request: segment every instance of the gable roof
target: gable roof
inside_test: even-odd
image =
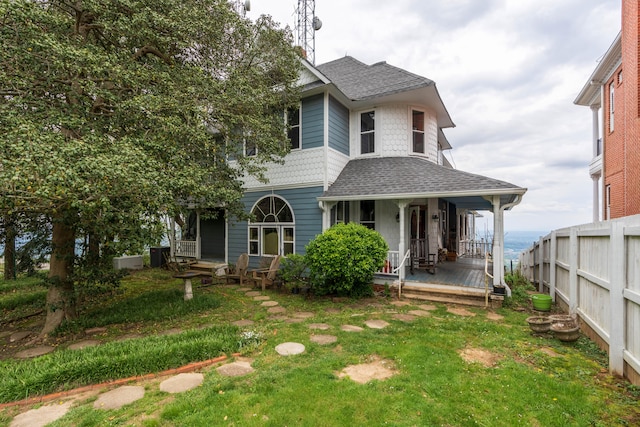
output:
[[[404,96],[403,100],[419,102],[431,106],[438,114],[438,126],[442,128],[455,126],[439,95],[434,81],[388,64],[384,61],[369,65],[363,63],[350,56],[346,56],[315,67],[325,76],[350,100],[357,103],[382,99],[397,100],[394,95]]]
[[[342,171],[334,183],[317,199],[331,201],[344,200],[387,199],[443,198],[463,207],[481,210],[491,209],[491,202],[483,198],[487,196],[500,196],[502,205],[512,203],[525,193],[526,189],[507,182],[438,165],[425,159],[414,157],[383,157],[351,160]]]

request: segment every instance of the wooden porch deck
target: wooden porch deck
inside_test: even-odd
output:
[[[413,276],[408,269],[405,278],[405,285],[415,285],[421,283],[435,284],[454,285],[473,288],[485,288],[485,259],[460,257],[455,261],[445,261],[437,265],[435,274],[431,274],[424,270],[414,270]],[[489,272],[492,273],[492,265],[490,261],[489,268]],[[489,285],[491,289],[492,284],[490,279]]]

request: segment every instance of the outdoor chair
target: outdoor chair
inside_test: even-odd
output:
[[[247,274],[248,265],[249,259],[247,253],[244,253],[239,256],[236,264],[234,268],[232,268],[229,266],[225,267],[224,274],[220,278],[224,279],[226,284],[230,284],[232,280],[233,281],[238,281],[243,286],[244,281],[248,279]]]
[[[247,279],[254,282],[254,286],[258,286],[259,283],[263,292],[266,288],[266,287],[274,284],[277,280],[277,275],[279,268],[280,264],[281,256],[278,255],[273,258],[270,265],[267,269],[260,269],[252,271],[252,276]]]

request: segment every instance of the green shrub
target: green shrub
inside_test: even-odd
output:
[[[309,273],[305,258],[303,255],[297,254],[290,254],[283,258],[282,258],[279,271],[280,276],[283,280],[287,287],[300,287],[306,285]]]
[[[379,233],[359,224],[350,223],[348,224],[337,224],[319,235],[306,246],[306,254],[305,258],[309,267],[310,275],[315,292],[319,294],[335,294],[355,297],[372,295],[373,274],[382,268],[387,255],[388,245]]]
[[[535,288],[527,278],[523,276],[519,269],[514,272],[505,275],[505,281],[510,288],[512,292],[511,298],[506,298],[503,306],[508,307],[523,306],[528,305],[529,297],[528,291],[536,290]]]

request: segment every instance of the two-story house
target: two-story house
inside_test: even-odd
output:
[[[622,0],[622,29],[574,101],[578,105],[590,107],[592,112],[592,144],[593,158],[589,167],[589,172],[593,182],[593,222],[640,214],[640,110],[639,91],[640,53],[639,36],[640,8],[636,0]]]
[[[197,221],[194,225],[201,252],[195,256],[222,254],[232,263],[241,253],[248,253],[251,265],[256,265],[261,257],[304,252],[307,243],[335,223],[353,221],[374,229],[381,233],[391,248],[389,259],[390,270],[402,279],[410,252],[437,253],[440,247],[459,252],[465,250],[458,243],[469,238],[470,222],[477,211],[489,210],[494,214],[494,285],[503,283],[503,212],[519,203],[526,189],[498,180],[453,169],[442,154],[451,147],[442,130],[455,126],[433,81],[382,62],[369,65],[347,56],[315,67],[305,60],[300,82],[303,88],[299,109],[286,112],[291,150],[282,163],[270,166],[266,174],[268,185],[248,177],[245,181],[244,205],[254,216],[254,221],[225,223],[223,219]]]

